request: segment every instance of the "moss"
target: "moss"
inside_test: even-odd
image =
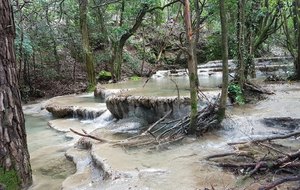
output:
[[[91,84],[89,84],[87,88],[87,92],[94,92],[94,91],[96,88],[96,86]]]
[[[101,71],[100,71],[97,78],[99,79],[97,80],[106,80],[107,81],[111,79],[112,77],[112,76],[111,72],[110,72],[103,70]]]
[[[136,76],[132,76],[131,75],[130,80],[134,81],[138,81],[142,78],[141,77],[134,75]]]
[[[5,171],[1,166],[0,169],[0,184],[2,184],[4,185],[6,190],[16,190],[20,189],[20,181],[15,170]]]

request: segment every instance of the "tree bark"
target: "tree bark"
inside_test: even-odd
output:
[[[88,0],[79,0],[80,21],[81,33],[82,41],[82,45],[84,53],[84,58],[86,66],[88,79],[89,87],[90,88],[92,88],[96,85],[96,81],[94,69],[93,56],[92,51],[90,46],[88,29],[87,20],[87,12]]]
[[[55,38],[55,34],[51,24],[51,22],[49,18],[49,8],[47,5],[46,12],[46,18],[47,24],[49,28],[50,32],[50,38],[52,42],[52,49],[55,60],[55,64],[57,73],[60,74],[61,68],[60,60],[59,57],[57,47],[57,43]]]
[[[139,14],[137,15],[135,23],[132,27],[132,28],[127,31],[126,33],[121,36],[120,40],[114,43],[113,46],[113,52],[111,64],[111,70],[112,76],[114,81],[119,81],[121,78],[121,70],[123,59],[123,49],[127,40],[134,34],[141,25],[144,17],[148,11],[149,9],[148,5],[144,5]]]
[[[219,121],[223,120],[225,113],[227,100],[228,88],[228,30],[225,5],[225,0],[221,0],[219,1],[220,11],[221,24],[222,42],[222,59],[223,63],[222,68],[223,72],[222,81],[222,91],[220,101],[219,111],[218,115]]]
[[[16,62],[14,47],[15,28],[13,19],[12,10],[8,0],[1,0],[0,3],[0,73],[0,180],[10,173],[17,176],[17,178],[14,182],[18,187],[24,189],[28,188],[32,183],[31,169],[26,137],[24,118],[22,110],[20,93],[18,88]]]
[[[238,0],[238,16],[237,31],[238,49],[238,56],[237,75],[240,88],[243,89],[243,85],[245,81],[245,71],[244,52],[244,41],[245,16],[244,18],[245,9],[244,11],[245,0]]]
[[[191,117],[190,124],[190,128],[189,133],[192,134],[196,132],[197,122],[197,112],[198,114],[197,107],[198,102],[197,97],[197,83],[198,85],[197,79],[196,64],[195,53],[194,48],[195,50],[195,41],[193,38],[193,34],[191,22],[190,9],[190,5],[189,0],[185,0],[184,3],[185,3],[184,10],[184,17],[186,36],[187,41],[188,61],[188,66],[189,76],[190,88],[191,108],[190,119]]]
[[[122,0],[121,4],[121,8],[120,12],[121,10],[120,15],[120,20],[119,25],[120,27],[123,26],[124,18],[125,4],[125,0]]]
[[[297,10],[296,13],[295,18],[296,16],[296,21],[297,25],[296,23],[297,31],[296,29],[297,33],[296,37],[297,39],[297,55],[295,67],[296,78],[299,80],[300,78],[300,9],[299,11],[300,7],[300,0],[295,0],[295,9]]]

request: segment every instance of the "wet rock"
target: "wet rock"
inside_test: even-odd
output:
[[[269,127],[277,127],[286,129],[291,130],[299,129],[300,127],[300,119],[297,119],[289,117],[277,117],[275,118],[265,118],[263,119],[263,123]]]
[[[46,110],[51,113],[56,117],[58,118],[73,117],[77,117],[85,119],[93,119],[100,116],[100,115],[106,111],[106,109],[104,108],[89,108],[74,106],[67,106],[63,105],[49,104],[50,105],[46,105]]]
[[[108,97],[106,101],[106,105],[108,109],[117,119],[121,119],[131,117],[135,117],[140,118],[145,120],[149,123],[152,123],[156,121],[160,118],[164,116],[168,111],[173,110],[172,115],[171,113],[171,118],[177,118],[182,116],[189,112],[190,99],[186,97],[178,99],[177,97],[148,97],[140,96],[122,95],[117,96],[112,96]]]
[[[127,91],[130,89],[107,89],[101,85],[97,85],[94,91],[94,96],[102,99],[105,99],[110,96],[113,95],[119,94],[125,91]]]

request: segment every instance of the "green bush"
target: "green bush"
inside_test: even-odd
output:
[[[97,80],[103,80],[107,81],[111,79],[112,77],[112,76],[111,72],[110,72],[103,70],[101,71],[100,71],[97,78],[99,79]]]
[[[237,104],[241,105],[245,104],[245,99],[242,91],[239,85],[234,83],[230,83],[228,89],[229,95],[234,98],[234,100]]]
[[[134,75],[135,76],[131,76],[130,79],[130,80],[134,81],[138,81],[142,78],[141,77]]]

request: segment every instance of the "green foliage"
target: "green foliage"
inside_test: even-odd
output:
[[[124,59],[129,65],[131,67],[134,69],[137,69],[139,65],[140,60],[135,57],[133,57],[130,53],[126,52],[124,52]]]
[[[134,81],[138,81],[142,78],[141,77],[134,75],[135,76],[131,76],[130,79],[130,80]]]
[[[16,190],[20,189],[20,181],[15,170],[5,171],[1,166],[0,168],[0,184],[4,184],[6,188],[4,189],[9,190]]]
[[[243,93],[239,85],[234,83],[230,83],[228,87],[228,91],[231,96],[234,97],[234,101],[238,104],[241,105],[245,104],[245,101]]]
[[[98,77],[97,75],[98,80],[109,80],[113,77],[112,76],[111,72],[110,72],[103,70],[99,72]]]
[[[89,84],[86,91],[90,93],[90,92],[94,92],[94,91],[96,88],[96,86],[91,84]]]

